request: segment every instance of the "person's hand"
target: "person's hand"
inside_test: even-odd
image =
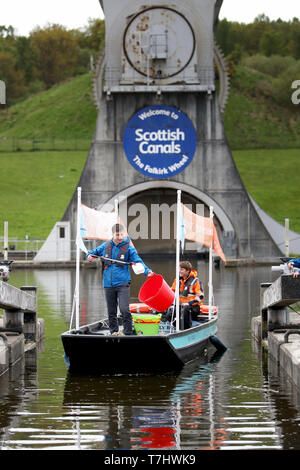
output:
[[[147,277],[152,277],[155,273],[154,272],[150,270],[147,275]]]
[[[88,255],[87,261],[88,260],[90,262],[94,261],[96,258],[93,256],[92,255]]]
[[[292,273],[292,276],[295,278],[299,276],[299,271],[296,271]]]
[[[293,267],[293,264],[294,263],[290,262],[288,264],[288,268],[290,271]]]

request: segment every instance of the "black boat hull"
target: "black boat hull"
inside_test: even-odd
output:
[[[167,335],[139,336],[114,336],[88,333],[80,334],[70,331],[62,334],[62,340],[70,372],[82,372],[98,374],[135,374],[176,372],[181,370],[185,364],[199,358],[205,358],[217,350],[209,338],[216,333],[216,318],[209,322],[177,333]]]

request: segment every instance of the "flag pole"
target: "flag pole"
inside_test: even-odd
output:
[[[79,295],[80,273],[80,244],[78,243],[80,235],[80,218],[81,196],[81,187],[77,187],[77,230],[76,241],[77,239],[76,248],[76,275],[75,298],[76,311],[75,320],[75,326],[77,330],[79,327]]]
[[[119,221],[118,219],[119,213],[119,208],[118,199],[115,199],[114,202],[114,208],[116,215],[116,223],[120,222]]]
[[[209,251],[209,279],[208,283],[209,291],[209,321],[212,317],[212,300],[213,294],[212,275],[212,265],[213,245],[213,236],[212,238]],[[210,217],[212,221],[214,216],[213,211],[213,206],[210,206]]]
[[[180,216],[181,194],[181,190],[177,190],[177,216],[176,239],[176,280],[175,295],[176,317],[176,331],[180,331],[180,319],[179,292],[179,278],[180,244]]]

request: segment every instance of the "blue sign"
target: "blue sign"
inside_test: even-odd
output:
[[[179,110],[173,107],[161,105],[157,105],[144,108],[135,114],[130,120],[126,126],[123,138],[124,151],[130,163],[136,170],[151,178],[169,178],[183,171],[190,163],[193,159],[197,143],[196,132],[192,123],[186,115]]]

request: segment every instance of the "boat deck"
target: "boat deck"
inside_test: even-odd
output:
[[[119,323],[119,330],[118,335],[111,335],[109,328],[108,321],[107,319],[99,321],[95,323],[84,326],[84,325],[79,328],[79,330],[71,330],[70,333],[73,333],[89,335],[112,336],[124,336],[122,321],[121,317],[118,317]],[[160,322],[159,328],[158,335],[168,335],[176,332],[175,327],[176,326],[172,326],[168,320],[167,322]],[[192,327],[204,324],[208,321],[208,316],[203,316],[200,321],[192,321]],[[136,336],[136,333],[134,331],[133,336]]]

